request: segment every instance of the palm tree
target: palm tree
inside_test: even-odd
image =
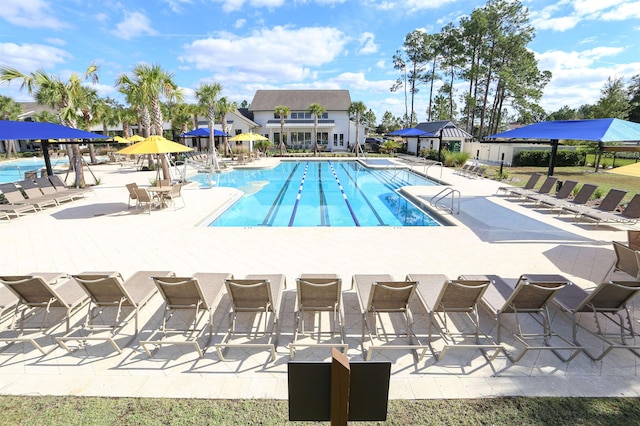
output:
[[[83,95],[82,80],[75,72],[71,75],[68,81],[64,82],[56,75],[49,75],[44,70],[39,69],[29,74],[25,74],[14,68],[4,66],[0,68],[0,81],[10,82],[14,80],[21,81],[21,90],[26,88],[29,94],[33,95],[38,103],[48,105],[55,109],[62,124],[77,129],[78,109],[79,101]],[[94,84],[98,82],[98,66],[92,63],[85,72],[84,80],[90,79]],[[76,169],[76,185],[85,186],[83,167],[74,167],[74,161],[70,161],[70,169]],[[82,158],[78,144],[71,144],[72,156],[71,160]]]
[[[356,141],[354,147],[354,151],[357,158],[361,149],[359,137],[359,132],[361,117],[366,111],[366,107],[364,103],[360,101],[356,101],[351,103],[349,109],[349,113],[355,116],[356,131],[355,136]]]
[[[98,110],[100,107],[101,100],[98,96],[97,90],[90,87],[82,86],[81,93],[78,103],[78,108],[81,114],[83,126],[82,124],[83,129],[89,131],[92,124],[95,123],[95,120],[98,115]],[[95,152],[95,148],[93,143],[89,143],[88,146],[89,147],[90,163],[95,165],[97,162]]]
[[[219,117],[222,124],[222,131],[228,134],[228,125],[226,117],[227,114],[236,110],[238,105],[234,102],[229,102],[226,97],[223,97],[218,100],[216,108]],[[228,136],[223,136],[224,140],[224,156],[230,155],[231,150],[228,141]]]
[[[314,118],[314,130],[313,134],[314,152],[314,156],[318,156],[318,135],[317,131],[318,127],[318,118],[327,110],[320,105],[316,103],[311,103],[307,110]]]
[[[0,119],[5,120],[18,120],[19,116],[22,112],[22,107],[15,101],[12,98],[0,95]],[[15,146],[15,142],[11,140],[4,141],[6,158],[10,158],[12,151],[17,156],[17,150]]]
[[[281,129],[280,136],[280,156],[284,155],[284,151],[286,150],[286,146],[284,140],[284,129],[285,121],[286,117],[290,114],[290,109],[286,106],[280,105],[275,107],[274,112],[280,119],[280,125]]]
[[[207,148],[210,155],[213,156],[213,151],[215,148],[213,142],[217,99],[222,89],[221,85],[218,83],[209,83],[207,84],[202,84],[196,89],[195,94],[198,103],[206,112],[208,123],[209,132],[210,132]]]

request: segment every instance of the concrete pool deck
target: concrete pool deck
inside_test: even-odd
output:
[[[288,343],[292,340],[296,277],[304,273],[335,273],[343,277],[348,354],[351,361],[361,361],[360,339],[361,319],[354,290],[349,290],[352,274],[390,274],[399,281],[409,274],[445,274],[452,278],[462,274],[494,274],[511,281],[525,273],[562,274],[586,289],[604,278],[613,260],[612,240],[626,241],[626,226],[596,226],[546,212],[494,195],[503,184],[485,179],[467,179],[444,168],[441,178],[461,193],[460,214],[446,214],[456,226],[417,228],[208,228],[197,225],[237,193],[234,189],[189,185],[182,189],[187,208],[155,210],[150,214],[127,206],[126,182],[147,187],[155,172],[140,172],[115,165],[91,167],[102,182],[88,198],[13,220],[0,220],[0,272],[10,275],[43,272],[119,271],[125,278],[139,270],[170,270],[181,276],[202,272],[228,272],[239,278],[249,274],[283,273],[288,283],[280,309],[281,334],[275,362],[269,362],[269,352],[258,349],[229,349],[228,361],[220,361],[212,348],[201,359],[188,347],[164,346],[150,359],[135,340],[119,355],[107,344],[93,342],[69,354],[60,347],[45,357],[29,344],[13,344],[0,352],[0,394],[218,398],[287,398]],[[501,355],[489,363],[478,351],[450,350],[441,362],[428,355],[419,363],[408,350],[375,352],[372,360],[392,362],[390,399],[463,398],[510,396],[640,396],[640,383],[637,379],[640,359],[628,351],[614,351],[602,361],[594,362],[582,354],[566,364],[547,351],[531,352],[515,365]],[[161,320],[162,298],[157,294],[141,312],[141,338],[148,336]],[[224,298],[214,313],[214,341],[219,341],[226,330],[228,303]],[[329,361],[329,349],[298,350],[296,360]],[[570,336],[570,319],[552,307],[553,320]],[[409,191],[418,198],[430,199],[434,187],[414,187]],[[416,331],[426,333],[426,313],[415,309]],[[491,318],[482,311],[481,322],[488,333],[494,328]],[[84,315],[76,313],[72,322],[79,323]],[[429,173],[439,178],[439,169]]]

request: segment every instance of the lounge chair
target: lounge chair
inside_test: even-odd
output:
[[[48,316],[54,308],[64,311],[63,319],[66,323],[66,331],[70,330],[70,322],[72,315],[85,305],[90,300],[85,292],[72,280],[68,279],[67,275],[59,273],[42,273],[17,276],[0,276],[0,282],[6,286],[18,299],[9,330],[19,330],[19,334],[15,337],[0,337],[0,341],[12,344],[18,342],[29,342],[45,355],[51,352],[57,345],[47,352],[36,340],[39,336],[24,336],[24,330],[38,330],[44,332]],[[40,313],[42,313],[42,320],[38,327],[28,321]],[[60,324],[56,322],[52,327],[56,327]]]
[[[70,202],[75,199],[69,194],[59,193],[55,187],[51,183],[49,179],[45,176],[46,177],[39,177],[34,180],[37,187],[43,195],[50,197],[54,199],[58,205],[65,202]]]
[[[128,208],[132,207],[131,206],[131,202],[134,201],[134,202],[137,207],[137,194],[135,190],[139,188],[135,182],[133,183],[127,184],[125,185],[128,191],[129,196],[128,201]]]
[[[0,286],[0,322],[4,321],[10,312],[17,304],[19,300],[14,293],[4,286]]]
[[[578,185],[578,181],[568,180],[563,183],[563,184],[559,191],[553,196],[546,194],[532,194],[526,195],[526,199],[532,201],[537,205],[548,206],[558,201],[561,201],[565,202],[572,193],[574,188]],[[550,204],[545,203],[550,201]]]
[[[50,181],[56,188],[59,192],[63,192],[63,190],[65,194],[71,194],[75,197],[79,197],[81,196],[84,198],[89,192],[94,192],[91,187],[79,188],[71,187],[67,187],[59,176],[54,174],[48,177]]]
[[[548,176],[543,183],[540,188],[536,191],[532,189],[527,189],[523,188],[510,190],[508,196],[516,196],[521,199],[527,200],[526,196],[535,195],[547,195],[555,185],[557,181],[557,178],[552,176]]]
[[[421,298],[416,296],[416,290],[418,283],[414,281],[394,281],[390,275],[372,275],[362,274],[353,276],[353,282],[357,291],[359,304],[363,319],[362,328],[362,350],[366,360],[370,360],[374,349],[378,350],[387,349],[409,349],[415,351],[419,362],[422,360],[427,350],[430,350],[429,346],[421,343],[413,329],[413,316],[409,305],[413,302],[419,303],[427,311]],[[394,344],[383,326],[377,327],[376,320],[382,321],[381,313],[391,314],[398,314],[402,319],[405,330],[395,333],[396,338],[408,339],[408,344]],[[378,327],[382,330],[383,337],[378,335]],[[373,336],[381,340],[379,345]],[[368,348],[364,343],[369,342]]]
[[[472,165],[467,163],[466,163],[460,168],[455,170],[453,173],[454,174],[462,175],[466,174],[466,171],[472,167]]]
[[[566,199],[558,199],[546,198],[540,201],[540,205],[546,207],[553,208],[561,208],[566,205],[567,206],[581,206],[586,205],[597,188],[597,185],[587,184],[583,184],[580,188],[574,198],[570,200]]]
[[[597,207],[592,207],[584,205],[563,205],[561,213],[565,211],[573,214],[577,217],[584,213],[601,212],[610,212],[616,209],[628,191],[615,189],[611,189],[602,201]]]
[[[499,192],[503,192],[507,195],[509,195],[511,191],[516,190],[524,189],[528,190],[533,189],[540,178],[541,178],[542,174],[538,173],[533,173],[523,187],[505,186],[499,187],[496,192],[497,195]]]
[[[336,274],[303,274],[296,280],[297,290],[297,305],[295,316],[293,341],[289,346],[291,360],[295,355],[295,348],[300,347],[314,347],[341,348],[343,353],[347,353],[349,345],[345,343],[344,318],[342,295],[342,280]],[[340,338],[340,343],[319,342],[322,335],[321,326],[321,312],[333,312],[333,319],[330,325],[330,332],[332,339],[335,335],[337,327]],[[299,342],[300,335],[305,335],[305,314],[318,314],[318,330],[315,334],[312,330],[311,335],[316,334],[318,338],[311,343],[306,342]]]
[[[89,308],[82,327],[71,330],[63,336],[56,339],[60,345],[70,352],[72,351],[65,342],[75,340],[83,343],[92,340],[104,340],[109,342],[119,354],[123,351],[113,338],[134,318],[134,330],[132,338],[139,332],[139,311],[157,291],[157,287],[151,278],[153,276],[169,276],[173,274],[168,271],[140,271],[125,280],[119,272],[85,272],[72,276],[90,297]],[[116,311],[108,319],[100,323],[96,320],[102,317],[108,309]]]
[[[627,231],[628,237],[628,247],[634,250],[640,250],[640,230],[629,230]]]
[[[620,242],[612,241],[615,255],[615,261],[606,276],[607,278],[612,272],[616,272],[620,271],[625,273],[635,280],[640,280],[640,251],[634,250]]]
[[[40,208],[58,206],[59,202],[54,195],[45,195],[37,185],[31,180],[23,180],[16,183],[22,190],[28,198],[29,202],[33,204],[37,204]]]
[[[215,344],[218,357],[224,361],[223,350],[230,347],[253,348],[267,348],[271,354],[271,361],[275,361],[277,344],[279,335],[279,324],[278,311],[281,301],[282,291],[286,285],[285,275],[279,274],[271,275],[249,275],[243,279],[226,279],[225,283],[230,305],[228,330],[221,343]],[[239,314],[247,314],[252,318],[246,324],[246,331],[236,331]],[[264,316],[264,326],[261,330],[259,325],[260,321],[253,321],[255,315]],[[239,342],[234,340],[236,336],[241,334],[245,337]]]
[[[14,215],[17,219],[23,214],[32,212],[35,213],[38,211],[36,207],[32,205],[28,204],[13,204],[10,203],[6,204],[0,204],[0,213],[6,217],[6,218],[10,218]]]
[[[152,278],[164,300],[164,312],[163,319],[159,328],[148,340],[141,340],[140,344],[148,355],[153,356],[148,346],[152,346],[158,348],[164,345],[180,345],[193,346],[200,358],[204,358],[204,352],[211,341],[213,328],[213,309],[220,299],[225,279],[232,278],[232,274],[222,273],[197,273],[190,277],[170,277],[160,276]],[[207,342],[203,350],[198,341],[203,327],[207,329]],[[171,335],[179,335],[184,338],[180,340],[170,340],[166,338]],[[206,324],[202,327],[200,324],[206,317]],[[187,319],[192,314],[193,320]],[[177,321],[171,322],[172,317]]]
[[[598,361],[604,358],[611,350],[621,348],[631,350],[635,355],[640,356],[639,351],[640,347],[635,340],[637,336],[633,324],[636,320],[629,310],[629,303],[640,294],[640,281],[608,281],[600,284],[594,289],[589,292],[575,285],[567,286],[557,293],[554,302],[565,312],[571,315],[573,323],[573,340],[576,345],[582,345],[578,340],[578,326],[600,340],[604,345],[604,350],[597,355],[585,349],[583,350],[593,361]],[[593,314],[596,330],[591,330],[580,324],[578,316],[582,314]],[[614,327],[607,326],[607,322],[612,322]]]
[[[34,209],[38,211],[42,211],[42,203],[46,206],[52,205],[56,205],[55,201],[51,202],[50,200],[44,201],[41,203],[37,200],[27,199],[22,193],[19,188],[12,183],[6,183],[4,184],[0,184],[0,190],[8,202],[12,206],[30,206]]]
[[[582,347],[577,346],[570,341],[553,330],[548,308],[548,304],[560,290],[570,283],[565,277],[558,275],[542,275],[526,274],[519,277],[514,289],[499,277],[491,276],[494,284],[488,287],[481,299],[481,303],[488,312],[495,317],[497,324],[497,342],[501,344],[501,329],[507,327],[503,318],[506,315],[513,315],[516,323],[515,327],[511,327],[510,331],[513,335],[525,348],[518,354],[513,354],[505,349],[505,353],[512,362],[517,363],[529,350],[550,350],[564,362],[569,362],[582,351]],[[532,318],[542,329],[538,332],[525,329],[527,325],[519,319],[523,314]],[[562,344],[553,346],[551,339],[560,340]],[[559,351],[570,352],[568,357],[563,356]],[[535,344],[538,340],[542,344]]]
[[[441,360],[448,349],[453,348],[480,350],[491,362],[504,349],[502,345],[496,344],[485,334],[481,332],[479,324],[479,316],[477,306],[482,296],[491,282],[488,277],[460,277],[456,280],[450,280],[445,275],[435,274],[408,274],[406,280],[418,282],[418,291],[426,306],[429,316],[429,338],[431,350],[437,360]],[[466,328],[471,328],[471,331],[454,330],[453,314],[464,315],[470,324],[465,324]],[[444,347],[439,352],[434,349],[433,342],[434,326],[438,328],[439,334],[444,342]],[[469,338],[473,339],[473,343],[465,343]],[[492,354],[487,353],[488,349],[492,350]]]
[[[635,224],[640,218],[640,194],[635,194],[634,196],[622,212],[617,213],[593,210],[581,213],[581,217],[583,218],[592,220],[596,222],[596,227],[601,223],[618,223]]]

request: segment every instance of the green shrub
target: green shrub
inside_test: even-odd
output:
[[[526,151],[521,151],[515,154],[513,160],[513,166],[532,166],[543,167],[549,165],[550,151],[534,150],[528,150]],[[578,166],[581,164],[582,160],[580,153],[568,150],[559,150],[556,155],[556,166]]]
[[[469,154],[465,152],[457,152],[453,153],[446,150],[444,157],[444,166],[449,167],[455,167],[460,166],[466,163],[469,158]]]
[[[438,161],[438,150],[426,149],[422,148],[420,152],[420,156],[430,160]]]

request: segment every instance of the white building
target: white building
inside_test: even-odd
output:
[[[434,134],[434,137],[407,138],[407,153],[418,155],[422,149],[429,150],[437,150],[446,149],[452,152],[461,152],[465,151],[465,143],[472,141],[472,135],[463,130],[458,128],[452,121],[445,120],[439,121],[421,122],[415,127],[420,130]]]
[[[274,111],[277,106],[285,106],[289,108],[290,114],[285,120],[284,128],[285,142],[289,149],[309,149],[313,144],[314,117],[306,111],[312,103],[317,103],[327,111],[318,120],[318,143],[323,151],[348,151],[356,142],[356,124],[350,120],[349,110],[351,103],[350,95],[348,90],[257,90],[248,110],[253,114],[252,120],[260,126],[253,131],[269,138],[274,145],[279,145],[281,136],[281,121]],[[360,145],[364,142],[366,130],[365,126],[360,125],[359,133]]]

